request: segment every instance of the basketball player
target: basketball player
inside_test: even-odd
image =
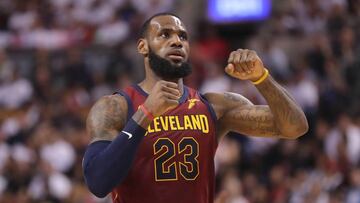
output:
[[[84,155],[83,168],[86,183],[92,193],[99,197],[103,197],[110,193],[115,203],[214,203],[214,157],[219,139],[231,130],[245,135],[294,139],[304,134],[309,128],[303,112],[286,91],[272,78],[260,59],[254,51],[239,49],[230,54],[225,72],[231,76],[240,80],[247,80],[253,83],[266,100],[268,105],[253,105],[249,100],[238,94],[226,92],[222,94],[212,93],[200,94],[195,90],[185,86],[182,78],[190,74],[191,70],[188,60],[189,54],[189,44],[187,31],[179,17],[168,13],[161,13],[152,17],[144,23],[137,45],[138,52],[143,55],[146,75],[144,80],[138,84],[128,87],[119,93],[101,98],[92,108],[87,118],[87,130],[93,138]]]

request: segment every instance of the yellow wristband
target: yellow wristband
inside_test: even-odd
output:
[[[257,81],[253,82],[251,82],[255,85],[257,85],[263,82],[269,75],[269,71],[265,68],[265,70],[264,68],[265,72]]]

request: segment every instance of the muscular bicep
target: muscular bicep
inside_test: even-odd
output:
[[[92,138],[92,142],[100,140],[113,140],[119,133],[125,124],[126,120],[127,108],[126,100],[122,97],[117,95],[112,95],[110,96],[106,96],[102,97],[99,101],[97,101],[91,109],[88,116],[86,126],[87,124],[87,130]]]
[[[249,105],[241,105],[227,111],[221,119],[219,124],[229,131],[232,131],[247,135],[255,136],[272,137],[277,136],[275,137],[281,136],[279,131],[275,124],[274,117],[269,107],[264,105]]]
[[[239,94],[228,92],[222,94],[214,93],[210,93],[204,94],[210,102],[214,108],[218,118],[218,136],[220,137],[226,134],[227,132],[232,131],[247,135],[256,136],[263,136],[268,137],[279,136],[280,134],[279,130],[275,125],[274,117],[269,107],[264,105],[255,105],[245,97]]]

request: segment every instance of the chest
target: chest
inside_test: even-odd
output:
[[[197,105],[190,102],[186,102],[160,116],[156,117],[153,121],[148,127],[143,144],[142,148],[145,150],[152,150],[155,144],[159,139],[164,141],[165,143],[167,139],[169,143],[173,143],[175,147],[180,146],[184,139],[193,140],[199,144],[204,145],[208,144],[212,140],[214,136],[215,129],[214,123],[210,114],[207,108],[204,104],[197,100]]]

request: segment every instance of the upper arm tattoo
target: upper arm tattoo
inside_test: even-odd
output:
[[[264,81],[261,85],[256,86],[257,88],[266,100],[268,104],[268,106],[254,105],[243,96],[233,93],[224,93],[222,96],[218,95],[209,95],[212,104],[218,109],[219,127],[218,126],[220,136],[229,131],[235,131],[246,135],[263,136],[278,136],[282,138],[296,138],[306,132],[308,128],[307,120],[301,109],[287,92],[287,91],[278,84],[269,76],[269,79]]]
[[[221,126],[229,131],[234,131],[248,135],[263,136],[272,136],[279,135],[280,133],[275,125],[274,118],[273,114],[268,106],[258,105],[253,105],[253,103],[246,98],[241,95],[234,93],[226,92],[224,94],[224,98],[227,105],[227,110],[224,115],[220,122]]]
[[[127,109],[126,107],[126,103],[123,98],[117,95],[112,95],[110,96],[105,96],[98,101],[91,109],[88,116],[87,121],[87,129],[93,140],[93,141],[100,140],[113,140],[117,135],[121,129],[124,125],[126,120],[126,113]]]
[[[236,131],[242,133],[249,135],[260,136],[276,136],[280,135],[280,133],[276,126],[274,121],[274,117],[269,107],[261,105],[253,105],[249,106],[245,106],[240,108],[236,108],[228,112],[223,122],[226,122],[230,130]]]
[[[233,131],[247,135],[262,136],[276,136],[280,135],[280,133],[274,122],[274,117],[269,107],[262,105],[253,105],[253,103],[243,96],[239,94],[228,92],[221,94],[207,94],[207,97],[212,104],[219,109],[221,109],[219,115],[221,115],[218,122],[218,136],[220,137],[224,135],[229,131]]]

